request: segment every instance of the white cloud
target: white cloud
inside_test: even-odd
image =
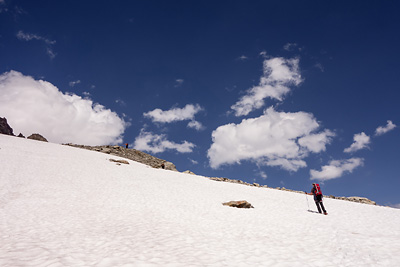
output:
[[[333,160],[328,164],[330,165],[323,166],[321,171],[314,170],[310,170],[310,175],[312,180],[318,180],[323,181],[338,178],[342,176],[342,175],[346,173],[350,173],[356,168],[363,165],[363,161],[365,161],[361,158],[350,158],[352,159],[342,160]]]
[[[298,45],[295,43],[288,43],[286,44],[285,44],[283,48],[285,49],[283,50],[289,51],[293,51]]]
[[[264,115],[257,118],[245,119],[239,124],[229,124],[218,127],[212,134],[213,143],[208,151],[208,156],[211,168],[217,168],[224,164],[237,164],[244,160],[248,160],[271,166],[277,166],[290,171],[296,171],[300,168],[305,167],[307,163],[302,159],[312,152],[317,153],[325,150],[325,146],[330,143],[333,132],[326,130],[320,133],[314,133],[320,126],[311,113],[301,112],[293,113],[277,112],[272,107],[265,110]]]
[[[201,123],[194,120],[195,116],[198,112],[202,111],[204,109],[199,105],[188,104],[183,108],[173,108],[169,110],[165,111],[158,109],[144,113],[144,117],[150,118],[153,122],[164,123],[169,123],[179,121],[191,120],[188,124],[188,128],[193,128],[197,130],[204,129]]]
[[[384,134],[394,129],[395,127],[396,129],[396,125],[390,120],[388,120],[386,126],[380,126],[376,129],[375,134],[375,136],[379,136]]]
[[[298,140],[299,145],[306,148],[310,151],[316,153],[327,150],[326,149],[326,144],[330,143],[332,137],[336,136],[335,135],[332,131],[328,130],[324,130],[326,131],[316,134],[311,134],[303,137]]]
[[[47,44],[52,45],[56,43],[56,41],[47,39],[47,38],[34,34],[26,33],[22,32],[24,31],[19,31],[16,36],[20,40],[29,41],[33,40],[37,40],[45,42]]]
[[[370,143],[370,137],[363,132],[362,133],[354,135],[354,143],[349,147],[345,149],[344,150],[345,153],[351,153],[362,149],[367,148]]]
[[[235,112],[235,116],[241,116],[248,115],[251,111],[264,107],[264,98],[272,98],[281,101],[283,100],[283,96],[290,92],[290,88],[287,86],[293,85],[298,86],[302,81],[298,65],[299,65],[299,58],[287,59],[279,57],[277,58],[266,59],[263,64],[263,75],[260,79],[259,85],[249,89],[246,94],[240,98],[240,100],[231,107]]]
[[[194,121],[190,121],[187,126],[190,128],[192,128],[198,130],[198,131],[204,129],[204,127],[200,122],[196,121],[192,120]]]
[[[268,176],[267,175],[264,171],[260,171],[259,174],[262,178],[264,180],[266,180]]]
[[[198,161],[194,160],[189,158],[189,160],[193,165],[197,165],[198,163]]]
[[[150,132],[146,132],[143,128],[140,134],[135,140],[134,145],[135,149],[143,151],[147,151],[155,154],[157,153],[161,153],[167,150],[175,150],[181,153],[188,153],[192,152],[195,145],[192,143],[185,141],[181,144],[178,144],[174,142],[169,141],[164,134],[160,135],[154,134]]]
[[[31,77],[15,71],[10,71],[0,75],[0,114],[6,118],[16,133],[22,132],[25,136],[34,133],[39,133],[46,137],[49,141],[59,143],[75,143],[89,145],[93,145],[114,144],[122,142],[122,135],[128,124],[115,113],[99,104],[94,104],[90,99],[86,99],[74,94],[64,94],[56,87],[50,83],[42,80],[36,80]]]
[[[75,87],[74,86],[81,83],[81,81],[79,80],[75,81],[73,81],[69,82],[69,86],[71,87]]]
[[[56,41],[48,39],[44,37],[35,34],[27,33],[22,32],[24,31],[19,31],[16,35],[16,37],[20,40],[25,41],[29,41],[36,40],[44,42],[47,46],[46,48],[46,52],[51,59],[54,59],[56,55],[57,54],[53,51],[52,46],[53,45],[57,42]]]

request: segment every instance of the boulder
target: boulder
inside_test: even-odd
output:
[[[129,165],[129,162],[125,160],[121,160],[109,159],[110,162],[114,162],[118,163],[127,164]]]
[[[193,171],[187,170],[182,173],[184,173],[194,175],[196,174],[192,172]]]
[[[173,163],[166,161],[162,164],[164,164],[164,169],[169,170],[171,170],[176,171],[176,167]]]
[[[8,125],[7,120],[6,118],[1,118],[0,116],[0,134],[4,134],[14,136],[13,129]]]
[[[221,203],[225,206],[240,208],[254,208],[250,203],[244,200],[240,200],[242,201],[231,201],[223,203]]]
[[[26,138],[25,137],[22,133],[19,133],[20,134],[16,137]]]
[[[107,147],[103,148],[101,148],[101,152],[109,154],[112,152],[112,149],[111,149]]]
[[[47,139],[42,136],[42,135],[36,133],[34,134],[33,134],[26,138],[29,139],[35,140],[39,141],[48,142]]]

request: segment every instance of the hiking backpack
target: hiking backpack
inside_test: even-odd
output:
[[[319,184],[315,184],[315,195],[322,195],[321,188],[320,190],[320,185]]]

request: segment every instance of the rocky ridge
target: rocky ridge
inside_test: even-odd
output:
[[[84,149],[100,152],[132,160],[141,163],[145,164],[154,168],[162,168],[168,170],[177,171],[176,166],[172,163],[162,159],[157,158],[148,154],[135,149],[126,148],[119,146],[90,146],[80,145],[68,143],[63,145],[65,145],[74,147]]]
[[[211,177],[209,179],[216,181],[225,182],[235,183],[244,185],[249,186],[268,188],[270,188],[285,191],[299,193],[303,194],[306,192],[302,191],[299,191],[295,190],[287,189],[284,187],[279,187],[275,188],[269,187],[266,185],[261,185],[257,183],[249,183],[239,180],[231,179],[227,178]],[[360,197],[352,196],[354,197],[338,197],[331,195],[324,195],[325,198],[329,198],[342,200],[361,203],[365,204],[376,205],[377,205],[375,201],[369,200],[368,198]],[[185,172],[189,173],[189,171]],[[190,173],[193,174],[191,171]]]
[[[15,136],[11,127],[8,123],[6,118],[4,117],[5,118],[0,117],[0,134]],[[29,139],[41,141],[48,142],[46,138],[45,139],[42,135],[35,133],[31,135],[27,138]],[[20,134],[16,137],[26,138],[25,137],[22,133],[19,133]]]

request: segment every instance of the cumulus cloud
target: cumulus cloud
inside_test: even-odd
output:
[[[53,59],[55,58],[56,54],[53,50],[52,47],[56,42],[56,41],[48,39],[44,37],[37,35],[38,34],[24,33],[23,31],[19,31],[16,35],[16,37],[20,40],[25,41],[29,41],[36,40],[44,42],[47,45],[46,50],[47,53],[50,58]]]
[[[315,134],[311,134],[303,137],[298,140],[299,145],[306,148],[310,151],[316,153],[327,150],[326,149],[326,144],[331,142],[331,140],[335,135],[336,134],[329,130],[328,130],[323,131],[323,132]]]
[[[204,129],[204,127],[200,122],[193,120],[194,121],[190,121],[187,126],[187,127],[192,128],[199,131],[203,129]]]
[[[363,161],[365,161],[361,158],[350,158],[352,159],[340,160],[334,160],[330,161],[329,165],[323,166],[321,171],[314,170],[310,170],[310,175],[312,180],[318,180],[323,181],[338,178],[342,176],[342,175],[346,173],[350,173],[356,168],[363,165]]]
[[[204,109],[199,105],[188,104],[183,108],[173,108],[169,110],[165,111],[159,109],[155,109],[146,113],[143,113],[144,117],[150,118],[153,122],[164,123],[169,123],[179,121],[191,120],[188,124],[188,128],[193,128],[197,130],[203,129],[202,123],[195,121],[195,115]]]
[[[344,150],[345,153],[351,153],[362,149],[367,148],[370,143],[370,137],[363,132],[359,134],[355,134],[353,139],[354,139],[353,145],[352,143],[351,146],[345,149]]]
[[[243,116],[248,115],[251,111],[264,107],[264,98],[271,98],[279,101],[283,101],[283,96],[290,92],[289,86],[293,85],[298,86],[302,81],[299,69],[299,58],[288,59],[277,57],[278,58],[265,59],[263,65],[263,75],[260,79],[259,85],[256,86],[247,90],[245,95],[240,98],[241,99],[230,108],[234,110],[236,116]]]
[[[379,136],[384,134],[394,129],[395,127],[396,129],[396,125],[390,120],[388,120],[386,126],[380,126],[376,129],[375,134],[375,136]]]
[[[270,166],[278,166],[286,170],[292,171],[296,171],[300,168],[308,166],[304,160],[310,153],[317,153],[325,150],[325,146],[330,143],[334,135],[331,131],[327,130],[317,133],[319,127],[318,123],[312,114],[304,112],[288,113],[276,111],[271,107],[264,111],[263,115],[257,118],[245,119],[239,124],[229,124],[218,127],[212,134],[213,143],[208,151],[208,156],[211,168],[217,168],[222,165],[227,164],[237,164],[244,160],[248,160],[253,161],[259,164],[264,164]]]
[[[183,108],[173,108],[169,110],[165,111],[164,111],[160,109],[155,109],[146,113],[143,113],[144,117],[150,118],[153,122],[168,123],[174,122],[176,121],[193,120],[196,113],[197,113],[203,109],[198,104],[194,105],[192,104],[188,104]]]
[[[79,144],[94,145],[114,144],[122,142],[122,136],[128,124],[114,112],[99,104],[94,104],[91,99],[83,98],[74,94],[65,94],[52,84],[46,81],[38,80],[15,71],[10,71],[0,75],[0,115],[6,117],[16,133],[22,132],[25,136],[34,133],[39,133],[46,137],[49,141],[59,143],[66,143],[70,142]]]
[[[135,149],[143,151],[147,151],[155,154],[157,153],[161,153],[167,150],[175,150],[181,153],[188,153],[192,152],[195,145],[187,141],[182,141],[184,142],[180,144],[167,140],[167,136],[163,134],[159,135],[148,132],[142,129],[140,135],[135,139],[134,146]]]

